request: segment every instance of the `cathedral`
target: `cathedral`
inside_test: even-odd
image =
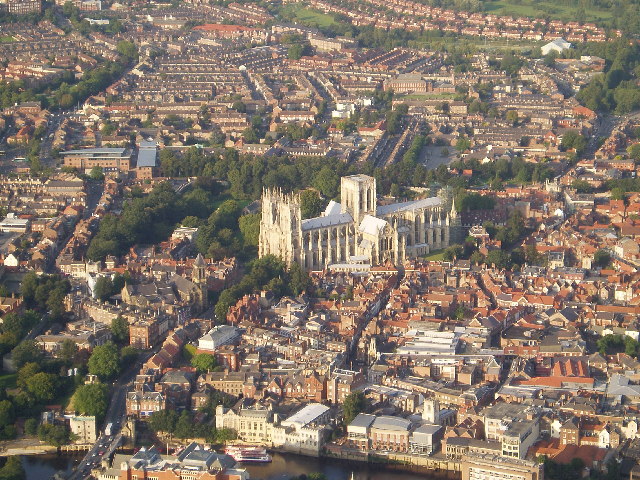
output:
[[[341,178],[341,204],[331,201],[322,216],[302,220],[299,196],[266,189],[262,196],[262,207],[259,246],[259,256],[272,254],[280,257],[288,264],[296,262],[307,270],[322,270],[331,265],[355,263],[382,264],[388,261],[396,264],[428,254],[432,251],[450,246],[450,227],[458,220],[454,205],[449,211],[440,197],[432,197],[418,200],[377,206],[376,182],[373,177],[359,174]]]

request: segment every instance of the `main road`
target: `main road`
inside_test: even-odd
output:
[[[144,353],[137,362],[132,364],[113,385],[112,390],[112,396],[104,421],[104,425],[112,424],[112,430],[109,435],[105,435],[103,427],[102,433],[93,446],[78,465],[68,480],[83,480],[90,477],[91,469],[99,466],[103,458],[110,456],[118,447],[122,437],[120,431],[126,420],[126,395],[142,363],[143,363],[155,353],[155,351]]]

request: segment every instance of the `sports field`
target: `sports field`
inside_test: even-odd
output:
[[[577,7],[550,2],[531,0],[490,0],[488,1],[483,1],[485,12],[494,14],[503,15],[533,17],[542,18],[548,16],[553,19],[558,19],[564,21],[576,21],[579,15]],[[596,23],[612,19],[611,11],[591,7],[584,9],[584,21]]]

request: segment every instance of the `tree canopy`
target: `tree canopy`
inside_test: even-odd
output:
[[[89,372],[96,375],[104,380],[109,380],[115,378],[118,374],[121,368],[119,351],[116,345],[112,343],[109,343],[95,347],[89,359],[88,364]]]
[[[100,383],[93,383],[79,386],[76,390],[73,396],[73,407],[79,414],[95,416],[98,418],[103,418],[107,411],[109,400],[109,393],[107,385]]]

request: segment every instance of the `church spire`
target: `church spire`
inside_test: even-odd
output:
[[[452,198],[452,203],[450,212],[449,214],[450,218],[456,218],[458,215],[458,213],[455,207],[455,197]]]

